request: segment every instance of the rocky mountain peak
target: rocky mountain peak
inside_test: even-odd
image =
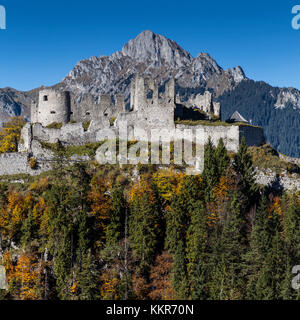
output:
[[[238,66],[236,67],[231,69],[227,69],[226,72],[233,77],[234,81],[237,83],[242,82],[240,81],[245,80],[248,78],[245,75],[244,71],[243,70],[240,66]]]
[[[146,30],[139,34],[136,38],[131,40],[123,47],[122,52],[124,56],[128,56],[140,62],[144,62],[150,60],[154,62],[158,62],[160,66],[162,63],[166,63],[174,67],[180,67],[192,61],[193,57],[186,51],[175,42],[161,35],[156,34],[149,30]]]

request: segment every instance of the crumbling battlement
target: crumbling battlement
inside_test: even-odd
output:
[[[214,116],[219,118],[221,114],[221,107],[220,103],[216,102],[213,101],[213,97],[211,92],[207,91],[203,94],[203,95],[199,94],[191,96],[187,101],[182,102],[178,96],[176,99],[176,103],[182,105],[183,105],[188,108],[197,109],[206,113],[210,115],[214,115]]]
[[[136,76],[131,83],[131,87],[130,106],[128,111],[126,108],[124,95],[100,95],[97,99],[89,94],[85,94],[77,100],[70,92],[51,89],[40,89],[38,101],[32,103],[31,112],[31,124],[40,123],[44,128],[54,123],[60,123],[64,124],[77,122],[98,121],[103,122],[118,118],[132,122],[134,121],[135,126],[148,127],[174,127],[174,116],[179,109],[183,106],[189,109],[197,109],[209,115],[220,116],[220,104],[213,101],[212,94],[207,91],[203,95],[199,94],[191,96],[188,100],[183,102],[177,97],[175,99],[175,81],[172,79],[164,85],[164,90],[159,92],[159,86],[153,79]]]
[[[117,116],[120,112],[125,111],[125,105],[124,96],[120,95],[111,96],[109,95],[99,95],[97,102],[91,95],[86,94],[81,97],[80,101],[75,100],[71,93],[67,91],[60,91],[52,89],[42,89],[39,93],[38,102],[33,102],[31,108],[31,123],[39,123],[43,126],[46,127],[54,123],[60,123],[65,124],[75,122],[84,122],[96,120],[110,119]]]
[[[80,101],[76,101],[74,96],[68,92],[63,92],[52,89],[42,89],[39,94],[38,102],[32,104],[31,117],[31,123],[26,124],[22,130],[19,148],[19,153],[0,155],[0,175],[23,173],[36,174],[41,171],[49,170],[53,154],[47,150],[43,149],[40,142],[55,143],[59,141],[65,145],[83,145],[115,138],[131,140],[164,141],[173,141],[182,139],[184,129],[192,131],[192,138],[184,138],[195,140],[203,146],[210,136],[215,146],[222,137],[228,151],[236,152],[243,136],[248,144],[258,146],[264,143],[264,137],[262,129],[248,125],[195,125],[175,124],[176,109],[183,108],[198,109],[207,114],[218,116],[220,112],[220,105],[213,102],[212,95],[209,91],[201,95],[196,95],[178,105],[175,93],[175,82],[173,78],[161,87],[152,79],[136,76],[131,83],[131,94],[129,108],[125,107],[124,97],[120,95],[112,96],[102,95],[96,100],[88,94],[81,97]],[[28,161],[32,156],[38,160],[38,170],[33,170],[28,166]],[[121,135],[125,127],[126,136]],[[156,131],[154,140],[152,131]],[[58,125],[48,126],[54,123]]]

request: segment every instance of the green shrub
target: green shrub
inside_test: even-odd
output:
[[[91,121],[85,121],[87,122],[83,122],[82,125],[84,129],[84,131],[87,131],[89,128]]]
[[[110,118],[109,122],[110,120],[110,126],[113,126],[116,120],[116,117],[111,117],[113,118]]]
[[[61,123],[54,122],[50,124],[45,128],[54,129],[61,129],[63,124]]]

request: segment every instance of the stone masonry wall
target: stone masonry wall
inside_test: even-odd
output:
[[[52,89],[42,89],[39,94],[39,100],[37,113],[35,117],[36,122],[40,123],[44,126],[47,126],[54,122],[61,123],[68,123],[70,120],[70,92],[62,92]]]
[[[11,175],[24,174],[37,175],[44,171],[46,171],[50,169],[49,164],[45,163],[41,163],[39,164],[39,168],[36,169],[38,170],[33,170],[30,168],[29,161],[29,155],[26,151],[21,153],[9,153],[0,155],[0,175]]]
[[[246,125],[241,125],[243,126],[239,126],[240,138],[240,143],[243,136],[244,137],[245,137],[247,145],[250,146],[259,146],[265,143],[265,139],[264,135],[263,130],[261,127],[257,127]]]
[[[223,139],[225,146],[227,150],[233,152],[237,152],[239,145],[240,134],[239,130],[239,126],[203,126],[199,125],[195,126],[190,126],[184,125],[178,124],[180,125],[176,125],[176,128],[181,130],[186,129],[191,129],[194,131],[196,130],[203,133],[201,135],[205,139],[201,141],[203,145],[207,143],[210,136],[214,145],[216,146],[221,138]]]

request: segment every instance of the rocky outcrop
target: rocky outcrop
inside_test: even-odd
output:
[[[29,119],[30,107],[31,99],[26,93],[18,91],[14,89],[10,88],[6,88],[4,89],[0,89],[0,124],[6,121],[11,117],[22,115],[27,119]]]
[[[285,89],[281,89],[277,97],[277,101],[275,105],[276,108],[280,108],[281,109],[285,108],[288,105],[290,105],[294,107],[294,109],[299,109],[299,113],[300,111],[300,92],[297,90],[293,88],[283,88]]]
[[[256,168],[256,182],[261,185],[269,186],[274,189],[276,190],[299,191],[300,191],[300,178],[299,174],[294,173],[292,174],[289,173],[285,170],[283,171],[279,174],[275,172],[270,169],[260,169]]]

